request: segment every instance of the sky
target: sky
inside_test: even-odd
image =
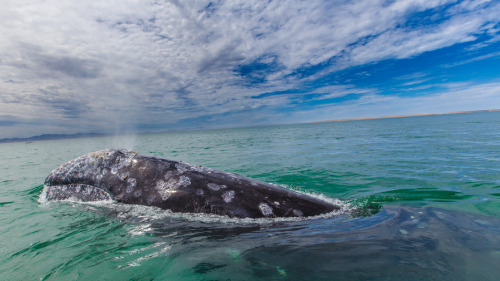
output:
[[[49,133],[68,134],[84,132],[130,133],[299,123],[323,120],[494,109],[500,109],[500,1],[406,0],[344,0],[272,1],[256,0],[234,1],[122,1],[3,0],[0,17],[0,138],[25,137]]]

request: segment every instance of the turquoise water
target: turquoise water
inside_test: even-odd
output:
[[[5,280],[455,280],[496,280],[500,272],[500,124],[500,112],[465,114],[216,130],[128,136],[0,144],[0,279]],[[111,147],[128,148],[143,154],[173,159],[237,173],[312,194],[341,200],[349,204],[344,215],[329,218],[295,221],[250,221],[227,220],[203,215],[175,214],[151,208],[114,203],[38,202],[44,179],[57,166],[80,155]]]

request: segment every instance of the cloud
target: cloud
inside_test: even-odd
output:
[[[81,114],[90,110],[90,108],[88,105],[89,101],[86,101],[84,96],[74,96],[66,93],[61,93],[56,90],[49,91],[47,90],[40,90],[41,95],[36,96],[37,98],[36,102],[44,104],[49,108],[54,110],[61,111],[64,116],[68,118],[76,118],[81,117]]]
[[[77,58],[68,57],[64,56],[62,57],[42,55],[35,59],[41,68],[45,68],[49,71],[55,71],[71,77],[87,79],[88,78],[96,78],[99,76],[100,68],[100,64],[96,61]]]
[[[241,116],[233,120],[245,120],[244,116],[266,115],[273,122],[283,117],[280,113],[302,103],[309,106],[327,103],[343,96],[368,96],[378,91],[373,87],[337,81],[331,75],[343,70],[390,60],[408,59],[432,51],[469,42],[480,48],[496,43],[499,37],[500,5],[493,1],[412,0],[400,1],[373,0],[351,1],[242,1],[121,1],[65,2],[50,0],[43,3],[36,1],[4,1],[0,15],[3,21],[0,31],[0,109],[6,115],[30,119],[44,118],[51,128],[67,128],[69,123],[76,133],[83,129],[113,130],[188,126],[187,120],[219,120],[229,116]],[[263,123],[265,118],[249,118]],[[486,59],[489,54],[479,54]]]
[[[390,96],[372,92],[357,99],[350,100],[349,102],[340,104],[329,104],[317,107],[307,110],[298,110],[293,113],[293,116],[288,116],[289,120],[301,120],[304,122],[311,122],[319,120],[330,120],[352,118],[362,118],[366,117],[400,115],[421,114],[466,111],[489,109],[498,109],[498,104],[500,104],[500,82],[493,82],[491,83],[478,84],[462,83],[452,83],[439,85],[443,90],[436,92],[427,92],[415,97],[401,96]],[[485,107],[485,101],[492,103]]]
[[[443,65],[442,67],[447,68],[449,68],[466,64],[474,62],[476,62],[488,59],[496,58],[500,57],[500,50],[499,52],[495,52],[484,55],[477,56],[472,58],[461,61]]]

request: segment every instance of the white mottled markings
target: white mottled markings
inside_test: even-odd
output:
[[[51,200],[62,200],[69,199],[85,201],[92,201],[111,200],[110,194],[106,191],[94,186],[75,184],[71,184],[69,185],[65,185],[53,187],[51,186],[44,186],[44,190],[41,195],[46,199]]]
[[[302,211],[297,209],[293,209],[293,211],[292,211],[295,216],[301,217],[303,216],[303,212]]]
[[[207,187],[210,189],[214,191],[217,191],[221,189],[222,187],[222,189],[226,188],[226,185],[218,185],[214,183],[209,183],[208,182]]]
[[[174,175],[175,174],[171,171],[167,171],[165,174],[164,178],[168,180],[169,179],[173,177]]]
[[[233,200],[235,196],[235,192],[232,190],[230,190],[228,191],[222,195],[223,200],[227,203],[229,203]]]
[[[258,207],[263,215],[266,216],[274,215],[273,214],[273,209],[268,204],[264,203],[260,203],[258,206]]]
[[[189,177],[185,176],[181,176],[179,179],[173,178],[169,178],[167,181],[159,180],[156,185],[156,189],[160,195],[163,201],[164,201],[171,197],[172,194],[176,192],[175,190],[181,187],[187,186],[191,184],[191,181]]]
[[[186,186],[191,184],[190,178],[186,176],[182,176],[178,179],[172,178],[170,178],[166,181],[159,180],[156,185],[156,189],[158,190],[173,189],[177,189],[181,187],[182,186]]]
[[[170,183],[169,185],[169,181],[165,182],[165,181],[164,181],[161,180],[157,181],[156,185],[156,189],[159,190],[169,189],[171,185]],[[170,178],[170,182],[173,182],[172,178],[171,180]]]
[[[134,178],[127,178],[127,181],[128,185],[132,186],[133,187],[137,186],[136,185],[136,179]]]
[[[134,178],[127,178],[127,186],[126,191],[127,193],[131,193],[134,189],[136,185],[136,179]]]
[[[127,167],[131,166],[132,162],[132,159],[130,158],[126,158],[123,162],[123,166]]]
[[[176,164],[175,165],[175,166],[177,169],[180,175],[181,174],[182,174],[186,172],[189,168],[187,165],[179,163],[178,163]]]
[[[179,185],[186,186],[191,184],[190,178],[186,176],[181,176],[179,180]]]

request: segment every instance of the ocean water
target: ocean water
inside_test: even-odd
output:
[[[278,126],[79,139],[0,144],[0,280],[498,280],[500,270],[500,112],[448,115]],[[344,212],[338,216],[290,221],[272,220],[241,220],[194,214],[176,214],[152,208],[108,202],[87,203],[71,202],[40,203],[38,199],[46,176],[60,164],[86,153],[111,147],[131,149],[143,154],[178,160],[237,173],[331,200],[342,199]]]

